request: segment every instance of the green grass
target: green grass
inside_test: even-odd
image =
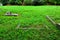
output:
[[[0,39],[3,40],[60,40],[60,31],[55,27],[57,26],[55,26],[50,22],[46,19],[46,15],[48,15],[52,17],[53,20],[54,18],[54,21],[59,22],[60,22],[60,21],[57,20],[60,20],[59,16],[60,18],[60,6],[0,6]],[[19,14],[19,16],[4,16],[4,15],[7,11],[11,11],[11,12]],[[17,29],[16,30],[18,24],[21,26]],[[26,29],[20,29],[22,28],[28,28]],[[30,28],[30,29],[29,30],[29,28]],[[31,28],[32,28],[32,29],[31,30]],[[34,29],[35,28],[37,29]]]

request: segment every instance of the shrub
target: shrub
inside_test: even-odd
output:
[[[1,0],[0,2],[4,5],[8,4],[8,0]]]
[[[46,1],[44,0],[34,0],[33,3],[33,5],[41,5],[46,4]]]
[[[31,5],[32,4],[32,0],[25,0],[25,4],[27,5]]]
[[[50,3],[55,5],[59,5],[60,4],[60,0],[49,0]]]

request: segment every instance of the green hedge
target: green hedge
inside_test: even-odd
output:
[[[49,2],[54,3],[52,4],[59,5],[60,4],[60,0],[49,0]]]
[[[18,4],[21,4],[21,0],[10,0],[9,3],[12,4],[16,4],[14,5]]]
[[[32,5],[30,4],[36,5],[40,5],[49,4],[60,5],[60,0],[0,0],[1,3],[4,4],[10,4],[17,5],[15,4],[19,5],[17,4],[21,5],[22,3],[23,1],[25,5]]]
[[[31,5],[32,4],[32,0],[25,0],[25,2],[23,2],[27,5]]]

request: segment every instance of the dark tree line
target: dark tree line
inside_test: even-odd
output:
[[[11,5],[60,5],[60,0],[0,0],[0,4],[1,3],[4,5],[10,4]]]

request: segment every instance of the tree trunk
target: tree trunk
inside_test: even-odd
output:
[[[49,1],[50,0],[46,0],[48,6],[50,4]]]
[[[22,6],[26,4],[24,3],[25,1],[26,0],[22,0]]]

